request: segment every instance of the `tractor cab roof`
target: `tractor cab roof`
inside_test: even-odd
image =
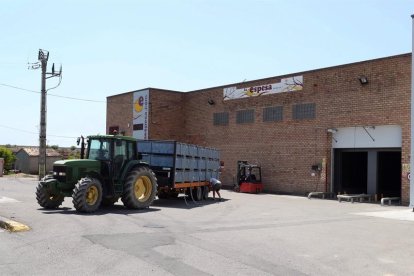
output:
[[[122,140],[135,141],[133,142],[137,141],[137,139],[133,137],[120,135],[91,135],[86,138],[91,139],[109,139]]]

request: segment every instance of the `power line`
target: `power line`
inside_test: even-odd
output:
[[[66,96],[59,95],[48,93],[47,92],[47,96],[51,96],[61,98],[73,100],[84,101],[89,102],[104,103],[108,103],[105,101],[95,100],[79,98]],[[15,89],[32,93],[40,94],[42,92],[38,91],[32,90],[11,85],[3,83],[0,83],[0,87],[1,86],[12,88]],[[132,102],[117,101],[111,100],[110,103],[113,104],[132,104]]]
[[[38,135],[39,133],[29,131],[16,128],[8,126],[2,125],[0,125],[0,127],[10,129],[21,132],[32,134],[34,135]],[[75,139],[78,137],[65,136],[57,135],[53,135],[49,134],[48,136],[49,136],[60,138]]]
[[[50,96],[62,98],[74,100],[84,101],[93,102],[100,102],[105,103],[105,101],[101,101],[95,100],[85,99],[73,97],[63,96],[49,93],[46,95]],[[42,92],[38,91],[32,90],[19,87],[11,85],[9,85],[4,83],[0,83],[1,86],[7,87],[23,91],[40,94]]]

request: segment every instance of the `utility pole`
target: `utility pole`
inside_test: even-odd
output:
[[[59,84],[53,88],[55,88],[60,85],[62,70],[61,66],[59,72],[55,72],[54,65],[53,64],[51,73],[47,73],[47,64],[49,56],[49,52],[45,50],[39,49],[38,58],[42,72],[41,75],[41,97],[40,120],[39,147],[39,159],[38,166],[39,180],[43,178],[46,174],[46,109],[47,92],[46,87],[46,79],[53,77],[60,77]],[[33,70],[39,67],[37,66],[32,66]]]
[[[38,164],[39,176],[39,180],[46,175],[46,75],[47,65],[49,54],[49,52],[39,49],[38,59],[41,63],[41,71],[42,69],[41,78],[41,99],[40,120],[40,124],[39,145],[39,159]]]

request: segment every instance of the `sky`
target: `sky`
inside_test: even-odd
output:
[[[106,124],[106,97],[149,87],[181,91],[188,91],[281,75],[412,52],[412,21],[411,16],[414,12],[414,1],[404,0],[234,0],[150,0],[146,1],[136,0],[72,0],[48,1],[0,0],[0,144],[39,146],[41,70],[28,69],[30,64],[38,62],[38,50],[43,49],[49,51],[48,73],[55,62],[55,69],[62,65],[62,77],[59,87],[47,91],[47,145],[69,146],[76,145],[76,137],[97,134],[105,134]],[[59,84],[59,78],[49,78],[46,84],[47,90]]]

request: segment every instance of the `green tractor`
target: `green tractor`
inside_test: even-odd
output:
[[[140,209],[149,207],[155,198],[157,190],[157,180],[155,175],[146,163],[138,161],[137,140],[132,137],[113,135],[97,135],[87,137],[86,157],[84,137],[81,138],[81,159],[56,161],[53,166],[53,175],[48,175],[39,182],[36,192],[36,198],[39,205],[47,209],[59,208],[65,197],[72,197],[73,204],[77,211],[84,212],[94,212],[102,205],[110,206],[116,203],[120,197],[125,207],[133,209]]]

